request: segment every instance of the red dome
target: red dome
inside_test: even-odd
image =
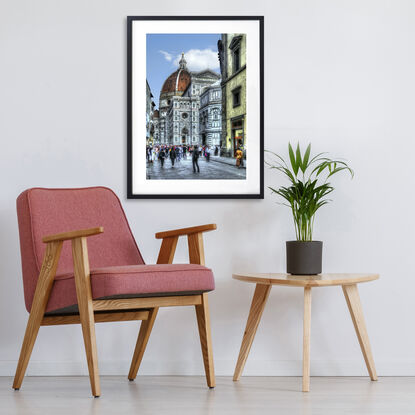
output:
[[[161,93],[184,92],[189,85],[191,81],[191,76],[189,72],[185,69],[179,69],[171,74],[165,81],[161,90]]]

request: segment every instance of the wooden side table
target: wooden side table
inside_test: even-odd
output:
[[[234,274],[233,278],[239,280],[256,284],[247,322],[233,379],[235,381],[239,380],[246,362],[251,346],[271,289],[272,285],[284,285],[304,288],[304,311],[303,334],[303,391],[308,393],[310,385],[310,334],[311,312],[311,287],[341,286],[345,297],[370,377],[373,381],[377,380],[377,376],[368,336],[357,286],[358,283],[366,282],[378,279],[380,275],[374,274],[324,274],[305,276],[300,276],[287,274],[259,273],[247,273],[245,274]]]

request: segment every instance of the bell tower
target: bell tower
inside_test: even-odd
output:
[[[182,54],[181,58],[179,62],[179,69],[186,70],[187,70],[187,66],[186,65],[187,63],[184,56],[184,52],[182,52]]]

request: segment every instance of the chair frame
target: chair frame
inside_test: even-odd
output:
[[[36,287],[13,384],[15,390],[20,390],[40,326],[47,326],[73,324],[81,324],[82,328],[92,393],[95,398],[101,395],[95,329],[95,323],[121,321],[142,320],[128,376],[131,382],[136,378],[158,311],[159,307],[182,306],[195,306],[200,340],[207,383],[209,388],[215,388],[215,382],[208,299],[208,293],[192,295],[113,299],[93,300],[91,286],[87,242],[87,237],[104,232],[103,227],[93,228],[73,231],[47,236],[42,239],[47,246]],[[75,281],[79,313],[68,315],[44,315],[52,288],[63,243],[71,239]],[[215,223],[155,233],[155,238],[162,239],[157,264],[172,264],[179,236],[187,236],[190,263],[205,265],[203,238],[203,233],[217,229]]]

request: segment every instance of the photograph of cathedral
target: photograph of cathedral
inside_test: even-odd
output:
[[[136,16],[128,18],[128,132],[128,197],[161,197],[257,198],[263,196],[263,23],[261,18],[248,16],[230,17],[170,16],[166,17]]]
[[[246,118],[246,33],[237,34],[147,34],[146,41],[147,68],[146,85],[146,138],[143,144],[146,148],[146,174],[148,180],[173,180],[177,179],[204,180],[246,180],[246,131],[244,127]]]

